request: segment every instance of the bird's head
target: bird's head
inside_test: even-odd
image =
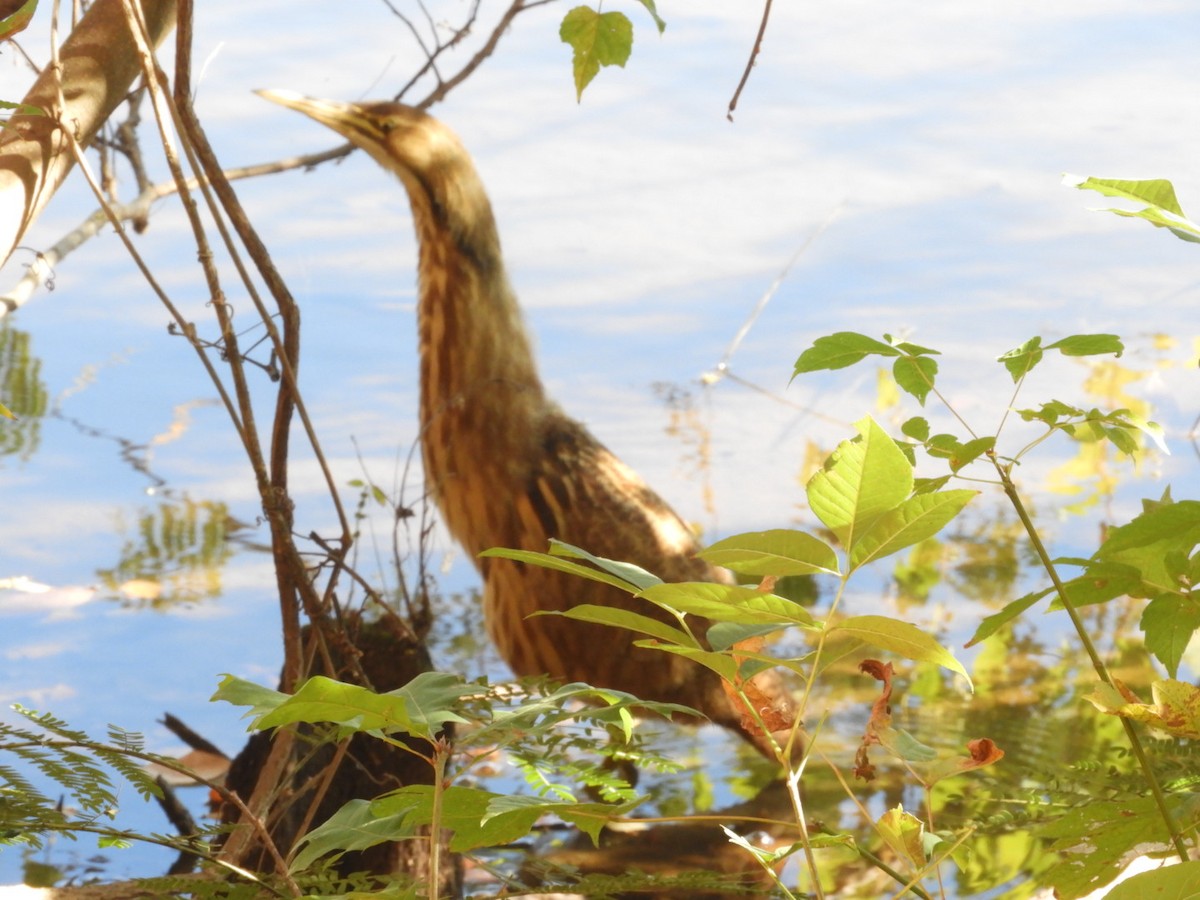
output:
[[[368,153],[384,168],[398,176],[410,189],[414,187],[413,179],[423,183],[430,175],[435,177],[454,167],[467,156],[456,135],[438,120],[413,107],[391,102],[352,103],[311,98],[292,91],[260,90],[258,94],[268,100],[303,113],[334,131]]]

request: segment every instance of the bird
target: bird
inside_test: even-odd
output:
[[[479,554],[495,547],[544,551],[553,537],[596,555],[638,565],[668,582],[731,582],[730,574],[695,556],[699,548],[693,531],[647,483],[546,394],[516,294],[508,277],[493,209],[473,160],[452,129],[422,110],[396,102],[344,102],[316,99],[289,91],[259,91],[267,99],[304,114],[342,136],[399,179],[408,196],[418,245],[417,293],[420,440],[425,481],[449,533],[472,559],[483,581],[482,604],[486,630],[502,658],[517,677],[541,675],[631,693],[641,699],[686,705],[744,737],[770,759],[778,757],[773,743],[712,671],[680,655],[635,646],[632,631],[535,612],[562,612],[584,603],[625,609],[675,624],[663,610],[616,588],[559,571]],[[756,675],[752,694],[779,733],[791,723],[792,701],[776,669]]]

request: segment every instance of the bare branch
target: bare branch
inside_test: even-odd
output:
[[[60,129],[70,129],[73,139],[84,147],[92,143],[104,123],[125,96],[140,72],[139,59],[122,10],[123,0],[96,0],[57,54],[59,65],[46,67],[22,102],[43,110],[45,115],[14,115],[0,135],[0,260],[6,261],[31,223],[38,217],[74,165],[71,145]],[[141,0],[151,43],[157,46],[174,25],[176,0]]]
[[[740,96],[747,82],[761,49],[771,10],[773,0],[764,0],[763,14],[753,47],[744,71],[727,109],[727,119],[732,122],[734,112],[739,101]]]
[[[55,267],[73,252],[99,233],[111,216],[121,222],[132,222],[136,232],[138,223],[148,220],[151,208],[159,200],[177,193],[181,189],[175,181],[146,186],[137,197],[126,203],[107,203],[107,209],[99,208],[91,213],[78,225],[47,250],[39,252],[24,274],[6,294],[0,296],[0,319],[24,305],[40,287],[52,287]],[[353,145],[345,144],[326,151],[259,164],[225,170],[223,174],[229,182],[278,173],[300,168],[312,168],[329,161],[343,158],[351,152]],[[197,188],[203,179],[193,177],[185,180],[184,185],[190,190]]]

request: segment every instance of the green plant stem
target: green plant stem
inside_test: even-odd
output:
[[[1114,686],[1112,678],[1092,641],[1076,608],[1070,599],[1051,559],[1023,503],[1007,468],[1000,464],[993,452],[990,457],[1000,476],[1006,495],[1024,526],[1042,566],[1047,572],[1058,596],[1099,678],[1108,686]],[[1168,808],[1164,794],[1133,724],[1128,718],[1121,716],[1120,720],[1139,765],[1150,789],[1153,798],[1181,861],[1188,861],[1188,850]]]
[[[917,884],[913,884],[907,877],[890,866],[877,856],[856,842],[853,848],[854,852],[863,860],[878,869],[899,884],[904,886],[907,891],[914,894],[923,900],[932,900],[931,895]],[[838,832],[824,825],[820,825],[815,830],[819,833],[835,837],[840,836]]]
[[[789,766],[786,784],[796,817],[806,862],[812,879],[813,889],[817,898],[823,898],[823,892],[820,880],[820,874],[812,848],[808,823],[805,816],[803,800],[800,790],[800,783],[807,757],[793,768]]]
[[[177,853],[184,852],[193,854],[211,864],[254,883],[257,887],[283,899],[289,896],[253,873],[225,861],[212,853],[203,841],[198,840],[186,845],[177,838],[162,835],[146,834],[71,821],[63,823],[38,823],[37,832],[55,833],[70,836],[78,834],[93,834],[105,838],[148,844],[171,850]]]
[[[427,892],[428,900],[437,900],[440,882],[441,823],[445,790],[445,772],[449,754],[449,747],[444,740],[438,739],[433,758],[434,768],[434,775],[429,842],[429,863],[430,881]]]

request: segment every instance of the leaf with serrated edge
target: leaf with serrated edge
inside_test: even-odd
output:
[[[815,371],[840,369],[858,362],[867,356],[873,354],[892,357],[899,356],[900,352],[890,345],[855,332],[839,332],[834,334],[820,337],[815,340],[813,346],[803,352],[795,363],[793,376]]]
[[[935,360],[924,356],[910,356],[897,359],[893,365],[893,377],[900,388],[914,397],[923,406],[928,395],[933,388],[938,370],[938,366]]]
[[[598,72],[601,66],[616,65],[623,68],[631,52],[633,40],[633,29],[631,21],[622,13],[613,11],[601,13],[587,6],[578,6],[568,12],[562,21],[560,28],[560,39],[572,47],[574,78],[578,101],[586,87]]]
[[[1124,217],[1136,217],[1145,219],[1155,226],[1166,228],[1183,240],[1190,242],[1200,242],[1200,226],[1186,218],[1179,204],[1172,183],[1165,179],[1131,180],[1087,178],[1068,174],[1063,177],[1064,185],[1095,191],[1106,196],[1115,197],[1151,204],[1138,211],[1116,208],[1102,210]]]
[[[829,633],[840,632],[849,634],[866,644],[895,653],[909,659],[936,664],[959,674],[971,685],[971,679],[963,666],[951,653],[932,637],[910,623],[884,616],[868,615],[847,618],[830,627]]]
[[[1147,203],[1164,209],[1180,217],[1185,216],[1178,202],[1172,183],[1166,179],[1128,180],[1075,176],[1068,174],[1063,177],[1064,185],[1076,187],[1081,190],[1092,190],[1103,195]]]
[[[807,498],[811,509],[825,525],[831,529],[846,548],[852,552],[861,534],[877,517],[900,504],[911,492],[913,485],[912,467],[896,444],[871,418],[867,417],[855,424],[861,437],[840,444],[821,469],[807,483]]]
[[[258,728],[269,728],[297,722],[336,724],[347,730],[402,732],[430,737],[444,724],[450,722],[466,723],[465,719],[448,708],[464,696],[477,691],[477,687],[468,685],[457,676],[446,673],[428,672],[419,675],[401,688],[382,694],[357,685],[349,684],[322,676],[314,676],[303,683],[293,696],[259,719]]]
[[[1145,646],[1164,666],[1172,678],[1177,676],[1179,664],[1196,631],[1200,629],[1200,606],[1189,596],[1160,596],[1151,600],[1144,609],[1139,625],[1145,636]]]

